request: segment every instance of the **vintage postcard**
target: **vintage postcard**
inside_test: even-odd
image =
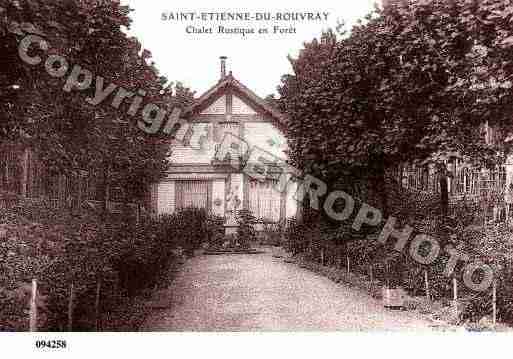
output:
[[[242,335],[235,353],[251,355],[268,345],[251,343],[255,333],[269,336],[268,341],[299,352],[293,356],[331,355],[342,341],[360,355],[367,349],[382,356],[381,346],[362,343],[363,335],[399,334],[403,337],[493,334],[492,338],[510,335],[513,318],[513,0],[411,0],[279,1],[51,0],[0,0],[0,344],[26,331],[23,341],[33,353],[81,351],[109,337],[132,354],[130,346],[143,341],[161,349],[185,344],[191,352],[227,357],[226,349]],[[320,352],[302,346],[329,338],[333,348]],[[220,351],[208,350],[229,339]],[[477,343],[463,338],[467,350]],[[398,356],[401,343],[389,353]],[[489,343],[475,350],[497,347]],[[410,343],[410,352],[420,348]]]

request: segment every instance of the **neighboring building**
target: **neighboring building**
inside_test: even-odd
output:
[[[505,163],[493,169],[486,169],[473,166],[467,162],[461,160],[455,157],[445,163],[449,172],[448,183],[449,203],[453,204],[461,200],[478,202],[483,210],[482,216],[488,221],[501,221],[510,220],[513,216],[513,156],[509,156]],[[397,178],[402,187],[418,191],[433,193],[440,193],[438,172],[433,165],[423,166],[418,166],[410,164],[402,164],[398,169]],[[496,141],[496,131],[485,123],[481,129],[482,135],[485,139],[486,143],[491,144]]]
[[[456,155],[452,160],[446,162],[447,168],[450,174],[448,180],[449,202],[453,204],[459,200],[466,200],[479,202],[483,210],[483,217],[487,220],[502,221],[511,219],[513,215],[513,156],[510,156],[504,164],[492,170],[475,167],[464,161],[458,160]],[[398,169],[397,178],[402,187],[419,191],[434,193],[440,193],[439,180],[436,169],[432,166],[417,166],[409,164],[402,164]],[[487,143],[494,142],[495,131],[486,124],[483,124],[482,131]],[[409,2],[407,0],[381,0],[382,8],[389,7]]]
[[[236,79],[231,72],[226,75],[226,57],[221,57],[221,78],[215,85],[199,98],[195,102],[185,113],[186,119],[191,122],[194,129],[207,135],[206,144],[201,150],[177,143],[171,144],[171,167],[166,178],[153,188],[154,209],[158,215],[175,212],[180,209],[191,207],[205,208],[212,214],[230,218],[237,209],[249,209],[256,218],[276,222],[296,215],[296,203],[292,197],[296,188],[290,185],[287,193],[281,193],[273,188],[272,180],[258,181],[243,173],[241,169],[232,167],[229,163],[216,161],[215,156],[216,150],[226,134],[230,133],[243,139],[252,147],[256,146],[286,161],[287,142],[279,127],[285,120],[284,116]]]
[[[11,143],[2,143],[0,147],[0,206],[4,206],[2,195],[8,193],[13,194],[20,198],[31,200],[45,198],[55,207],[77,207],[87,202],[93,206],[100,206],[104,190],[103,190],[100,176],[90,174],[86,171],[75,171],[73,175],[53,174],[44,163],[38,159],[38,154],[29,146]],[[124,198],[122,187],[110,187],[109,192],[108,208],[113,212],[121,213],[121,206]]]

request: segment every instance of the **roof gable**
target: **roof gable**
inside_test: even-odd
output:
[[[287,118],[235,78],[231,73],[222,79],[214,86],[207,91],[196,100],[195,103],[186,110],[186,114],[190,116],[201,113],[210,108],[229,91],[232,91],[234,100],[237,101],[237,105],[243,108],[242,112],[251,112],[263,114],[281,127],[285,122]]]
[[[222,96],[218,98],[206,108],[200,112],[202,113],[200,114],[225,114],[226,112],[226,97],[227,96],[223,95]]]
[[[253,107],[248,104],[238,96],[234,95],[232,98],[232,113],[236,115],[243,114],[254,115],[258,113]]]

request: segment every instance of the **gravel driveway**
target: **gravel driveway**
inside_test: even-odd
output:
[[[167,309],[156,310],[149,316],[142,328],[143,331],[360,331],[383,330],[429,330],[429,322],[423,319],[415,312],[394,311],[383,308],[380,302],[357,290],[335,283],[328,279],[292,264],[288,264],[268,254],[259,255],[237,255],[203,256],[195,257],[187,262],[168,289],[160,292],[157,301]]]

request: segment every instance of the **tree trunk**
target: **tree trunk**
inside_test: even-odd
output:
[[[122,202],[123,200],[122,213],[124,220],[128,219],[132,220],[133,216],[133,213],[132,208],[130,205],[130,194],[128,190],[127,191],[128,185],[126,182],[122,189],[123,195]],[[137,207],[136,211],[140,210],[139,209],[138,206],[139,206],[137,203]],[[138,213],[136,213],[137,219],[138,217]],[[138,224],[138,219],[137,222]]]
[[[448,185],[448,181],[447,170],[444,165],[440,165],[439,168],[439,172],[440,176],[439,178],[440,190],[440,194],[441,216],[445,219],[448,215],[449,200]]]
[[[77,182],[77,193],[76,202],[74,206],[74,210],[75,209],[80,213],[81,213],[82,205],[82,201],[87,199],[83,192],[84,188],[84,183],[82,183],[88,179],[86,177],[82,177],[81,172],[79,171],[76,178]]]
[[[105,221],[107,218],[108,213],[109,189],[109,166],[108,164],[104,164],[103,168],[102,181],[103,179],[102,192],[102,216]]]
[[[28,149],[24,149],[22,156],[22,162],[21,166],[22,166],[21,187],[21,191],[20,193],[23,198],[25,198],[29,195],[27,190],[28,186],[29,166],[29,151]]]

